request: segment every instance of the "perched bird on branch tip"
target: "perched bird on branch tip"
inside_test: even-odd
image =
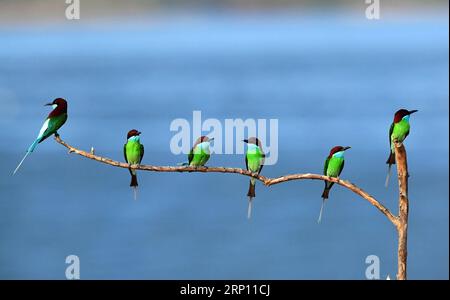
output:
[[[410,130],[410,125],[409,123],[410,115],[418,111],[419,110],[411,110],[411,111],[404,109],[400,109],[395,113],[393,122],[390,127],[389,133],[389,137],[390,149],[389,156],[386,162],[388,165],[388,173],[386,178],[385,185],[387,188],[390,176],[391,166],[396,163],[395,160],[395,141],[402,143],[406,138],[409,134]]]
[[[53,134],[57,135],[57,131],[66,121],[68,117],[67,110],[67,101],[62,98],[57,98],[52,102],[44,105],[47,106],[52,106],[53,109],[47,117],[42,126],[37,137],[27,150],[26,153],[14,171],[13,175],[17,172],[26,158],[30,154],[34,151],[38,144],[46,139]]]

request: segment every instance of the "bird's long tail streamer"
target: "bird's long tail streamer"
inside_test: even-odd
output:
[[[137,200],[137,186],[133,186],[132,188],[133,190],[134,200]]]
[[[40,141],[40,140],[39,136],[30,146],[27,150],[27,151],[23,158],[20,162],[16,168],[13,173],[13,175],[15,175],[17,171],[18,171],[22,164],[25,160],[29,154],[33,152],[37,145]]]
[[[254,200],[250,197],[249,196],[248,209],[248,213],[247,215],[248,219],[251,219],[252,209],[252,200]]]
[[[33,152],[36,147],[40,141],[41,140],[39,136],[30,146],[27,151],[27,152],[31,152],[29,153]]]
[[[25,160],[27,157],[31,152],[27,151],[23,158],[20,162],[16,168],[13,173],[13,175],[15,175],[17,171],[18,171],[22,164]]]
[[[323,198],[322,201],[321,207],[318,219],[318,221],[317,221],[320,225],[321,221],[323,212],[324,204],[325,204],[326,198]]]
[[[391,172],[391,166],[393,165],[389,164],[388,168],[388,172],[386,177],[385,186],[387,189],[389,181]]]

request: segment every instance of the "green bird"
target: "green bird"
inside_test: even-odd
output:
[[[395,163],[395,147],[394,142],[396,141],[402,143],[406,138],[409,134],[410,130],[410,125],[409,123],[410,115],[418,111],[419,110],[413,110],[409,111],[405,109],[400,109],[395,113],[393,122],[390,127],[389,134],[390,151],[388,159],[386,162],[388,165],[388,173],[386,179],[385,186],[387,187],[389,182],[391,166]]]
[[[213,138],[209,138],[206,136],[200,136],[196,141],[194,145],[191,149],[188,156],[188,165],[191,166],[197,167],[202,166],[204,166],[209,159],[210,157],[210,143],[215,139]]]
[[[344,152],[352,147],[335,146],[331,149],[329,154],[325,162],[323,174],[329,177],[339,177],[344,167],[345,160],[344,159]],[[325,181],[325,186],[324,190],[322,194],[322,203],[318,220],[319,224],[321,221],[324,204],[326,200],[329,196],[329,192],[334,184],[333,182]]]
[[[37,137],[33,143],[29,147],[25,155],[16,168],[13,173],[13,175],[17,172],[27,156],[33,152],[38,144],[42,142],[50,136],[54,134],[57,135],[57,130],[63,126],[66,121],[68,117],[67,110],[67,101],[62,98],[57,98],[52,102],[44,105],[47,106],[52,106],[53,109],[47,117]]]
[[[247,143],[247,150],[245,158],[246,168],[250,171],[259,175],[264,165],[265,159],[265,155],[262,149],[262,145],[259,139],[255,137],[251,137],[248,139],[243,140],[243,142]],[[247,216],[250,220],[252,209],[252,199],[256,196],[255,191],[256,179],[251,177],[250,181],[249,188],[247,195],[249,200],[248,207],[248,212]]]
[[[128,164],[133,165],[139,165],[141,162],[144,155],[144,146],[140,142],[140,134],[142,133],[134,129],[133,129],[128,132],[127,137],[127,142],[123,148],[125,160]],[[137,190],[138,184],[136,170],[129,168],[129,171],[131,175],[131,181],[130,185],[133,189],[134,193],[134,199],[137,200]]]

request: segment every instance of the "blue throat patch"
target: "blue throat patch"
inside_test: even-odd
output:
[[[341,151],[337,152],[334,154],[333,153],[333,157],[338,158],[344,158],[344,151]]]
[[[254,144],[247,144],[248,148],[248,151],[255,151],[260,150],[258,146]]]
[[[140,138],[139,136],[133,136],[129,138],[128,141],[133,142],[139,142]]]

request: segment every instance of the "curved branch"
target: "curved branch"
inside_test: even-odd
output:
[[[392,214],[388,208],[387,208],[379,202],[372,196],[365,191],[354,184],[348,181],[343,180],[336,178],[315,174],[293,174],[271,179],[269,179],[267,184],[268,186],[276,184],[293,180],[300,180],[304,179],[319,180],[333,182],[342,186],[346,188],[355,193],[363,198],[383,213],[396,227],[399,221],[397,217]]]
[[[333,182],[346,188],[360,196],[376,208],[382,213],[397,227],[399,222],[398,218],[392,214],[388,208],[387,208],[366,192],[357,186],[348,181],[322,175],[314,174],[295,174],[287,175],[275,178],[270,178],[239,168],[211,167],[172,166],[133,165],[129,165],[128,163],[120,162],[107,158],[95,155],[92,148],[90,153],[76,148],[68,144],[61,139],[59,135],[55,135],[55,141],[69,149],[69,153],[74,153],[87,158],[106,164],[116,167],[146,171],[161,172],[202,172],[206,173],[210,172],[221,173],[233,173],[255,178],[263,183],[264,185],[269,186],[293,180],[303,180],[307,179],[314,180],[320,180]]]

